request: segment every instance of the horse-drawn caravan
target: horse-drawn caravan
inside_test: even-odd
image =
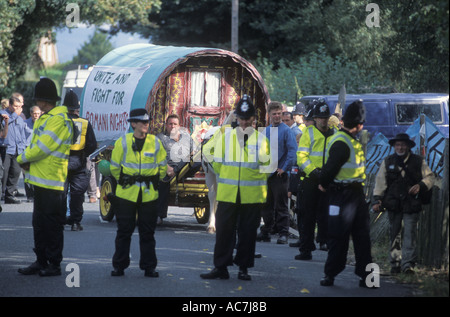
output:
[[[102,173],[100,211],[102,219],[109,221],[114,217],[114,210],[109,201],[103,198],[109,193],[115,190],[116,182],[109,174],[108,163],[114,141],[129,131],[128,116],[130,110],[145,107],[151,115],[150,132],[155,135],[165,130],[165,122],[168,115],[175,113],[180,117],[180,126],[188,130],[196,145],[200,146],[203,136],[210,127],[222,125],[238,101],[244,94],[248,94],[257,108],[256,115],[257,127],[265,126],[267,118],[266,113],[266,106],[269,101],[269,95],[260,74],[250,63],[235,53],[219,49],[163,46],[147,44],[135,44],[118,48],[105,55],[93,69],[87,81],[82,94],[81,115],[90,121],[99,141],[100,155],[99,169]],[[209,216],[208,188],[205,183],[198,154],[196,159],[190,161],[170,182],[169,206],[194,207],[196,218],[199,223],[207,223]]]

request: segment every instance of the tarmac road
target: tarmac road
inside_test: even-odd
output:
[[[0,216],[0,297],[177,297],[181,299],[210,297],[239,299],[243,297],[263,299],[276,297],[301,298],[324,297],[404,297],[413,296],[412,286],[394,283],[389,277],[381,276],[380,287],[376,289],[367,289],[358,287],[358,278],[353,272],[355,267],[349,266],[335,280],[335,286],[325,287],[319,285],[326,258],[326,251],[314,251],[312,261],[300,261],[293,259],[299,250],[283,245],[277,245],[274,238],[271,243],[257,243],[257,250],[263,257],[255,260],[255,267],[249,270],[253,281],[237,280],[238,267],[230,267],[230,280],[203,280],[198,275],[213,269],[213,255],[215,235],[206,233],[206,225],[197,224],[192,208],[169,207],[169,216],[156,232],[156,250],[158,261],[159,278],[145,278],[138,265],[139,257],[138,235],[137,230],[133,236],[131,250],[131,264],[123,277],[110,277],[111,259],[114,252],[114,242],[116,231],[116,221],[108,223],[99,220],[98,204],[84,203],[85,213],[82,224],[85,230],[77,232],[70,231],[70,227],[65,226],[65,242],[61,276],[54,277],[26,276],[21,275],[16,271],[20,267],[27,266],[35,260],[33,250],[33,234],[31,222],[32,210],[32,203],[23,203],[19,205],[2,205],[3,211]],[[74,270],[71,263],[75,263],[79,270]],[[72,284],[73,288],[66,285],[67,280]],[[74,283],[79,281],[79,287]]]

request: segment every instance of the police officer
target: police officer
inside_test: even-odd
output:
[[[68,162],[70,147],[73,141],[73,124],[67,113],[67,108],[63,106],[56,106],[56,102],[60,100],[54,82],[47,78],[41,78],[35,87],[34,99],[43,113],[35,123],[31,143],[17,159],[22,168],[30,171],[25,180],[34,186],[33,228],[34,232],[34,250],[37,260],[29,266],[18,270],[20,274],[29,275],[38,273],[42,276],[48,276],[61,275],[60,263],[63,257],[63,228],[65,221],[64,204],[64,187],[67,176]]]
[[[307,111],[305,105],[299,101],[294,106],[292,112],[293,117],[300,130],[302,131],[304,130],[306,126],[304,121],[304,117],[307,115]]]
[[[71,225],[71,231],[79,231],[83,229],[80,223],[83,215],[83,208],[84,196],[89,184],[90,177],[89,172],[86,168],[87,158],[90,154],[94,152],[97,146],[96,138],[92,127],[88,120],[79,117],[79,113],[80,105],[78,96],[70,89],[65,96],[63,104],[67,107],[69,116],[77,127],[79,134],[76,141],[71,147],[69,159],[68,171],[67,188],[70,192],[70,200],[69,205],[70,215],[67,220],[67,224]],[[67,191],[66,198],[67,200]]]
[[[326,251],[327,249],[326,241],[327,237],[327,206],[328,208],[327,194],[322,192],[318,188],[320,172],[325,160],[325,150],[330,138],[334,131],[328,127],[328,120],[330,116],[330,110],[328,105],[322,100],[316,100],[313,105],[313,113],[314,124],[307,127],[304,132],[300,140],[297,155],[297,164],[304,175],[299,192],[299,198],[300,226],[299,230],[300,238],[299,254],[295,256],[296,260],[312,260],[312,253],[316,248],[314,242],[314,234],[317,221],[318,230],[316,239],[320,246],[320,249]]]
[[[327,159],[320,176],[320,190],[329,192],[330,204],[329,208],[328,243],[329,250],[324,270],[325,276],[319,283],[323,286],[330,286],[334,284],[334,278],[345,268],[350,235],[352,236],[356,260],[355,272],[361,279],[359,283],[360,287],[366,287],[365,278],[367,276],[366,265],[372,263],[368,205],[365,200],[363,185],[365,178],[365,159],[362,144],[354,137],[362,130],[365,119],[365,108],[362,101],[356,101],[348,106],[343,118],[344,127],[332,137],[327,148]]]
[[[214,156],[212,164],[218,180],[217,197],[218,205],[216,213],[216,242],[214,250],[214,268],[211,272],[199,275],[204,279],[229,279],[228,266],[233,265],[233,262],[239,266],[238,278],[242,280],[252,280],[247,269],[254,266],[254,259],[257,230],[261,217],[260,211],[267,198],[267,171],[261,162],[265,161],[267,165],[271,160],[263,160],[264,155],[266,159],[270,155],[268,141],[264,135],[259,133],[252,126],[255,114],[255,108],[248,96],[244,95],[236,107],[236,114],[239,125],[236,129],[226,129],[224,134],[215,137]],[[233,250],[236,244],[236,228],[238,239],[236,255],[233,261]]]
[[[159,277],[158,272],[154,271],[157,265],[154,234],[157,220],[157,214],[158,184],[159,180],[165,177],[167,169],[166,162],[166,152],[160,140],[153,135],[148,133],[150,117],[145,109],[141,108],[132,110],[128,119],[134,131],[118,139],[115,143],[111,156],[111,174],[117,181],[116,194],[116,219],[118,228],[115,243],[115,251],[112,261],[113,267],[112,276],[124,276],[124,270],[130,265],[130,248],[131,238],[137,223],[139,234],[140,256],[139,267],[145,271],[145,277]]]

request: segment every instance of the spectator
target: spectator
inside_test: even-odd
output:
[[[9,115],[9,122],[8,135],[4,138],[0,140],[6,147],[5,157],[3,162],[4,172],[2,183],[5,194],[5,204],[19,204],[22,202],[15,196],[24,196],[24,194],[17,192],[17,184],[22,170],[16,160],[19,155],[25,150],[27,138],[27,134],[33,133],[21,117],[23,105],[23,98],[19,93],[14,93],[9,100],[9,107],[5,110],[1,110],[0,113]]]
[[[268,179],[268,191],[267,202],[262,212],[264,224],[256,241],[270,242],[270,233],[273,231],[279,234],[277,244],[287,244],[290,224],[290,216],[288,206],[288,194],[289,178],[288,173],[295,162],[295,154],[297,149],[297,145],[294,134],[288,126],[282,122],[282,104],[278,102],[271,102],[268,108],[268,112],[271,123],[265,130],[265,134],[271,143],[276,141],[279,145],[275,150],[271,150],[272,155],[277,155],[278,164],[277,169]],[[271,140],[271,133],[273,137],[277,136],[278,140]]]
[[[167,217],[168,203],[168,199],[170,188],[170,179],[176,175],[182,168],[185,164],[190,162],[191,155],[193,154],[193,140],[185,129],[180,128],[180,120],[177,114],[172,114],[167,117],[165,131],[164,133],[159,133],[157,136],[161,141],[167,153],[167,175],[165,179],[160,182],[159,187],[158,210],[158,223],[161,224],[163,219]]]
[[[7,136],[8,132],[8,126],[9,116],[6,114],[0,114],[0,138],[4,138]],[[3,178],[3,172],[4,172],[3,168],[3,164],[1,164],[0,167],[0,180]],[[2,185],[0,181],[0,191],[1,193],[2,191]],[[0,213],[2,210],[2,208],[0,204]]]
[[[375,202],[372,207],[375,212],[381,211],[381,206],[387,209],[388,213],[390,233],[390,248],[389,257],[391,265],[391,273],[395,274],[400,272],[413,273],[417,255],[416,245],[417,225],[422,207],[420,194],[432,189],[434,182],[434,175],[422,157],[411,152],[411,148],[415,146],[415,142],[409,139],[409,135],[401,133],[389,141],[389,144],[394,147],[395,153],[387,157],[381,164],[377,175],[373,196]],[[402,237],[402,228],[403,230],[403,240]]]
[[[299,127],[294,120],[293,114],[290,112],[283,112],[282,115],[282,121],[289,127],[290,127],[296,138],[297,143],[297,145],[302,133],[302,132]]]

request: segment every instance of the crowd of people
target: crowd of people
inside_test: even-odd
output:
[[[331,114],[328,104],[322,100],[315,100],[306,106],[299,102],[290,113],[282,103],[273,101],[267,107],[269,125],[262,130],[255,129],[256,108],[249,96],[243,95],[233,110],[238,122],[225,132],[216,134],[209,142],[210,165],[217,177],[216,239],[212,271],[199,275],[204,279],[229,279],[228,266],[235,264],[239,266],[238,279],[251,280],[248,269],[254,266],[256,242],[270,242],[272,235],[277,235],[276,244],[288,244],[291,223],[289,200],[295,196],[299,240],[288,245],[299,248],[296,260],[309,261],[317,248],[328,253],[321,286],[332,286],[336,276],[344,269],[351,235],[356,257],[355,273],[360,277],[360,287],[366,287],[367,264],[372,263],[369,221],[369,205],[364,194],[365,160],[363,148],[357,137],[365,122],[365,107],[362,101],[352,102],[343,115]],[[55,83],[47,78],[42,78],[35,86],[34,105],[27,120],[23,115],[23,96],[17,93],[10,96],[1,112],[0,139],[2,159],[1,177],[2,192],[6,204],[20,203],[17,183],[23,171],[27,201],[33,201],[33,221],[35,262],[18,270],[23,275],[38,274],[42,276],[60,275],[63,246],[63,226],[68,223],[74,231],[80,231],[85,194],[95,195],[95,175],[92,176],[93,164],[86,159],[98,147],[94,132],[88,121],[79,117],[79,100],[74,92],[68,91],[60,107]],[[140,258],[139,265],[147,277],[158,277],[155,234],[156,225],[167,217],[169,182],[195,152],[192,137],[180,128],[180,118],[174,114],[167,116],[164,132],[156,136],[149,133],[150,116],[145,108],[132,109],[128,118],[132,131],[117,140],[111,154],[111,173],[118,183],[112,201],[115,205],[117,226],[111,276],[122,276],[130,263],[129,252],[132,234],[137,225],[139,232]],[[422,157],[411,153],[414,142],[404,133],[389,141],[396,152],[384,160],[377,175],[372,208],[375,212],[385,211],[389,212],[392,273],[412,273],[416,260],[415,231],[421,206],[421,195],[433,186],[434,176]],[[405,225],[404,242],[401,235],[402,220]]]

